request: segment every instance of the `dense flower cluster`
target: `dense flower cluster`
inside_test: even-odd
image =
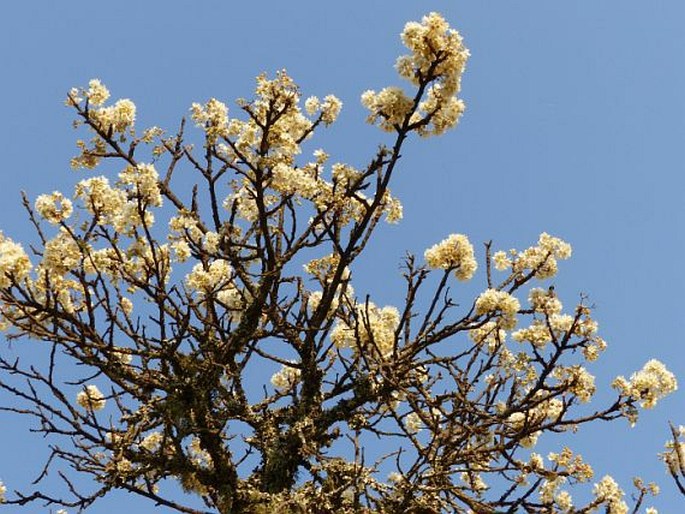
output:
[[[595,381],[595,377],[586,370],[583,366],[577,365],[571,366],[558,366],[553,370],[553,375],[559,382],[562,387],[570,393],[574,395],[582,402],[586,402],[590,401],[596,391]]]
[[[27,277],[31,270],[32,266],[29,258],[21,245],[5,237],[0,231],[0,288],[6,288],[11,286],[13,281],[19,281]]]
[[[660,399],[677,390],[677,381],[673,373],[667,370],[664,364],[654,358],[646,363],[642,369],[632,374],[629,381],[622,376],[617,377],[611,385],[623,395],[631,397],[638,402],[639,400],[644,408],[653,408]]]
[[[301,370],[293,366],[283,365],[279,371],[272,376],[270,381],[275,388],[281,391],[287,391],[296,385],[300,381]]]
[[[628,506],[623,499],[624,493],[622,489],[618,485],[614,479],[610,476],[606,475],[594,486],[593,491],[595,498],[606,505],[606,510],[607,514],[627,514],[628,510]]]
[[[152,164],[139,164],[136,166],[129,166],[123,171],[119,175],[120,182],[124,185],[133,188],[136,198],[146,206],[152,206],[159,207],[162,203],[162,198],[159,186],[159,177],[157,172]]]
[[[212,97],[204,106],[198,103],[193,103],[191,109],[193,121],[200,127],[205,130],[208,143],[214,144],[219,137],[225,137],[228,133],[228,108],[224,103]]]
[[[313,116],[320,112],[321,119],[324,124],[329,125],[335,122],[342,108],[342,103],[335,95],[327,95],[322,102],[315,96],[309,97],[305,102],[305,108],[308,114]]]
[[[380,128],[388,132],[410,127],[415,129],[421,136],[438,135],[455,125],[465,109],[463,101],[457,98],[460,88],[461,79],[469,53],[457,31],[452,30],[442,16],[433,12],[423,18],[421,23],[411,22],[406,25],[402,34],[402,42],[412,53],[398,58],[396,65],[398,73],[414,85],[426,88],[426,98],[417,104],[417,100],[407,95],[400,87],[387,87],[379,92],[368,90],[362,96],[362,103],[370,112],[368,119],[369,123],[378,124]]]
[[[106,403],[106,399],[100,390],[94,385],[86,385],[84,389],[77,394],[77,403],[86,410],[95,411],[104,409]]]
[[[60,191],[54,191],[51,195],[44,194],[38,196],[35,202],[36,211],[46,220],[50,223],[57,224],[66,220],[70,217],[73,211],[72,201],[64,197]]]
[[[520,308],[520,304],[519,300],[507,292],[493,289],[488,289],[480,294],[475,303],[476,313],[480,315],[489,314],[499,316],[499,325],[506,330],[514,328],[517,322],[516,316]]]
[[[548,316],[561,313],[563,307],[561,302],[553,292],[544,290],[540,288],[532,288],[529,293],[528,300],[534,310]]]
[[[395,332],[399,323],[399,312],[395,307],[389,306],[379,308],[371,302],[364,304],[358,304],[353,319],[354,323],[349,324],[341,319],[331,333],[331,339],[338,348],[352,348],[356,351],[369,351],[385,357],[392,353],[395,346],[396,339]]]
[[[508,255],[501,251],[494,254],[493,259],[496,269],[501,270],[511,269],[515,273],[522,276],[528,273],[533,273],[536,278],[541,279],[551,278],[556,275],[558,268],[558,260],[564,260],[570,258],[572,251],[571,245],[560,239],[543,232],[539,238],[537,245],[520,252],[512,249]]]
[[[446,239],[426,250],[424,256],[426,262],[430,268],[439,269],[454,269],[455,276],[460,280],[468,280],[472,278],[477,268],[477,262],[474,256],[474,250],[472,245],[466,236],[461,234],[452,234]]]

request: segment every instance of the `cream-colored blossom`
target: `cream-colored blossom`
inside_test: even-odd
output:
[[[357,304],[356,309],[356,326],[351,326],[340,320],[331,332],[330,338],[338,348],[352,348],[356,351],[360,349],[373,352],[378,351],[384,357],[392,353],[395,346],[395,335],[400,319],[399,311],[395,307],[389,306],[379,308],[369,301],[368,304]]]
[[[109,90],[106,87],[99,79],[91,79],[89,82],[89,87],[86,92],[86,96],[88,99],[90,105],[96,107],[101,105],[109,98],[110,94]]]
[[[104,396],[95,385],[89,385],[84,387],[84,389],[77,394],[77,403],[86,410],[95,411],[102,410],[106,404],[106,400]]]
[[[242,186],[236,188],[234,192],[225,198],[222,205],[228,212],[232,212],[234,208],[240,218],[250,222],[255,222],[259,219],[260,213],[256,200],[257,195],[252,186],[246,183]],[[271,194],[264,195],[264,205],[267,209],[278,201],[278,196]]]
[[[128,316],[132,313],[133,309],[133,305],[132,301],[128,298],[124,297],[122,297],[119,302],[120,307],[123,313],[127,316]]]
[[[372,90],[368,90],[363,93],[361,99],[362,105],[372,112],[368,116],[367,121],[372,124],[378,124],[381,129],[387,132],[391,132],[400,128],[411,111],[413,107],[413,100],[400,87],[387,87],[377,93]]]
[[[595,379],[585,368],[579,365],[572,366],[557,366],[552,373],[554,377],[558,379],[561,385],[569,392],[575,395],[582,402],[588,402],[596,392]]]
[[[102,225],[111,224],[116,217],[120,215],[123,207],[127,201],[126,194],[123,190],[111,187],[107,178],[103,176],[98,176],[80,181],[75,188],[75,198],[81,199],[88,212],[96,217],[96,221]]]
[[[456,277],[460,280],[468,280],[472,278],[477,268],[477,264],[474,254],[474,250],[472,245],[466,236],[461,234],[452,234],[447,238],[425,251],[424,257],[428,266],[435,269],[439,268],[444,269],[454,269]]]
[[[275,388],[280,391],[285,391],[292,388],[300,381],[301,371],[300,369],[293,366],[282,365],[281,369],[272,376],[270,381]]]
[[[520,342],[528,341],[534,346],[538,348],[544,348],[546,344],[552,340],[552,337],[546,322],[539,320],[533,320],[532,324],[529,327],[520,329],[512,333],[512,337],[515,341]]]
[[[393,224],[398,223],[403,217],[403,208],[402,204],[399,199],[390,195],[386,193],[387,198],[384,202],[385,206],[384,210],[386,214],[386,222]]]
[[[660,399],[677,390],[677,381],[674,374],[666,369],[664,364],[654,358],[646,363],[642,369],[632,374],[629,381],[621,376],[617,377],[611,385],[622,394],[639,401],[644,408],[653,408]]]
[[[567,259],[571,256],[572,250],[569,244],[562,240],[546,233],[542,233],[539,238],[537,246],[530,247],[522,252],[514,253],[512,260],[512,270],[518,274],[524,274],[532,271],[537,279],[544,279],[552,277],[557,274],[558,266],[558,260],[563,260]]]
[[[406,429],[409,433],[415,433],[419,431],[424,425],[419,415],[415,412],[410,412],[412,413],[408,414],[404,420],[404,425]]]
[[[528,300],[535,311],[548,315],[556,314],[560,314],[562,310],[562,303],[553,292],[539,288],[532,288],[529,293]]]
[[[176,261],[181,262],[185,262],[192,254],[190,246],[186,240],[178,240],[171,243],[171,249],[173,250]]]
[[[143,448],[149,452],[154,452],[158,451],[164,438],[162,434],[158,431],[154,431],[144,437],[139,446]]]
[[[115,361],[121,364],[126,365],[130,364],[132,360],[132,356],[130,351],[125,351],[119,348],[112,351],[111,356]]]
[[[531,432],[533,420],[523,412],[513,412],[507,419],[507,423],[512,429],[517,430],[527,429],[530,432],[524,436],[519,438],[518,441],[523,448],[531,448],[535,446],[540,435],[541,435],[541,431],[537,430]]]
[[[566,477],[558,475],[556,476],[551,476],[550,478],[543,480],[538,492],[539,492],[540,499],[543,503],[552,505],[555,501],[555,498],[557,494],[558,489],[566,482]]]
[[[11,286],[13,282],[22,280],[28,276],[31,270],[32,266],[29,258],[20,244],[16,243],[9,238],[6,238],[0,231],[0,288],[6,288]]]
[[[77,268],[83,257],[82,250],[85,250],[66,229],[62,228],[54,238],[46,242],[43,253],[43,258],[40,264],[41,269],[45,271],[52,278],[59,276],[63,276],[68,272]]]
[[[190,242],[196,247],[203,246],[203,239],[204,235],[199,225],[196,217],[187,211],[179,211],[178,215],[171,218],[169,222],[169,230],[170,228],[169,240],[172,241],[172,247],[179,262],[183,262],[189,258],[191,254]]]
[[[554,500],[557,506],[564,512],[569,512],[572,510],[573,506],[572,498],[571,494],[567,491],[561,491],[555,495]]]
[[[196,264],[186,278],[186,285],[191,289],[200,292],[208,292],[216,289],[220,289],[228,285],[232,279],[233,275],[233,270],[229,263],[222,259],[218,259],[210,263],[206,268],[201,262]]]
[[[83,97],[81,96],[82,92],[79,88],[73,87],[68,91],[67,97],[65,101],[65,105],[70,107],[75,106],[79,104],[83,101]]]
[[[100,273],[106,276],[112,280],[118,279],[124,266],[122,259],[122,255],[113,248],[103,248],[105,249],[94,250],[90,251],[87,257],[84,261],[84,271],[89,274],[95,274]]]
[[[528,464],[532,469],[533,471],[540,470],[544,469],[544,461],[541,455],[532,451],[529,458]]]
[[[340,262],[340,256],[334,253],[320,258],[316,258],[303,265],[304,271],[317,279],[322,284],[327,284],[332,280]],[[342,273],[341,279],[345,281],[350,278],[350,272],[348,268],[345,268]]]
[[[215,98],[212,98],[204,105],[193,103],[191,107],[192,118],[196,125],[204,129],[209,144],[215,144],[218,138],[227,136],[229,132],[228,127],[228,109],[226,105]]]
[[[297,168],[289,166],[283,163],[279,163],[274,167],[271,187],[277,191],[285,195],[289,195],[298,194],[305,198],[313,198],[319,190],[318,182],[317,178],[310,168]]]
[[[158,207],[162,205],[162,198],[159,183],[159,176],[153,164],[139,164],[135,166],[129,166],[119,174],[119,180],[124,185],[131,186],[136,196],[146,205]]]
[[[337,118],[342,108],[342,103],[336,96],[332,95],[327,95],[324,100],[320,107],[321,109],[321,118],[325,125],[329,125],[333,123]]]
[[[420,23],[411,22],[406,25],[402,34],[402,41],[411,53],[400,57],[397,61],[396,68],[399,74],[416,86],[422,85],[425,89],[425,97],[416,107],[412,97],[398,87],[387,87],[379,92],[367,91],[362,95],[362,103],[370,112],[367,121],[386,131],[400,130],[408,128],[416,130],[421,136],[437,135],[454,126],[464,111],[464,103],[456,96],[460,89],[460,82],[469,53],[463,44],[462,38],[456,31],[452,30],[442,16],[433,12],[424,17]]]
[[[487,345],[488,351],[492,353],[502,344],[506,341],[507,333],[499,324],[493,321],[488,321],[480,327],[473,329],[469,331],[469,336],[475,343],[479,345],[483,344]]]
[[[134,125],[136,114],[136,105],[129,99],[120,99],[113,105],[91,110],[89,113],[90,118],[94,124],[98,126],[103,132],[124,133]]]
[[[476,314],[481,315],[499,315],[498,323],[504,330],[512,330],[517,324],[516,315],[520,308],[520,304],[519,300],[505,291],[492,289],[488,289],[480,294],[475,303]]]
[[[502,271],[511,267],[512,265],[512,261],[504,251],[499,251],[494,253],[492,258],[496,269]]]
[[[600,481],[594,485],[593,492],[595,498],[603,503],[606,507],[607,514],[626,514],[628,511],[628,505],[623,501],[624,492],[618,485],[614,479],[610,476],[606,474]]]
[[[321,103],[318,97],[314,96],[310,96],[305,101],[305,110],[309,115],[313,115],[319,111]]]
[[[63,196],[58,190],[50,194],[45,194],[38,196],[35,202],[36,211],[46,220],[52,224],[57,224],[64,221],[70,217],[73,211],[73,206],[71,201]]]
[[[218,252],[221,241],[221,236],[215,232],[209,231],[204,235],[204,239],[202,243],[202,246],[204,250],[211,254],[214,254]]]

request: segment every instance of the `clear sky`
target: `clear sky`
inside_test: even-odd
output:
[[[402,301],[398,263],[406,250],[418,254],[453,231],[467,234],[475,244],[493,239],[495,248],[523,247],[535,242],[543,230],[572,242],[575,256],[562,264],[556,287],[568,305],[586,292],[595,304],[601,334],[611,346],[592,371],[604,391],[616,374],[629,374],[653,356],[665,362],[680,378],[685,390],[684,328],[685,184],[685,3],[680,0],[576,0],[568,3],[547,0],[301,1],[87,1],[5,2],[0,20],[0,91],[4,113],[0,128],[0,200],[3,232],[18,241],[30,237],[30,227],[20,207],[20,189],[32,196],[57,189],[68,191],[84,172],[71,172],[68,159],[76,153],[71,111],[62,105],[68,89],[98,76],[117,98],[130,97],[138,106],[138,126],[158,125],[173,130],[192,102],[218,97],[232,106],[234,98],[250,96],[256,74],[286,68],[301,86],[304,95],[335,93],[345,104],[339,121],[319,142],[335,159],[362,166],[385,136],[367,125],[358,98],[363,90],[399,83],[392,66],[402,49],[398,36],[405,23],[435,9],[462,33],[472,54],[462,85],[467,111],[458,128],[439,138],[413,141],[407,146],[392,190],[404,201],[405,219],[398,227],[382,227],[355,276],[357,292],[370,292],[381,306]],[[572,442],[594,465],[598,477],[611,472],[628,491],[632,475],[662,483],[662,495],[651,503],[669,514],[685,507],[656,457],[668,435],[667,420],[685,424],[684,390],[644,414],[633,430],[624,422],[597,426]],[[28,435],[26,422],[1,412],[0,477],[9,487],[25,484],[39,472],[47,441]],[[151,512],[150,505],[121,493],[89,509],[96,514],[125,509],[131,514]],[[44,511],[33,505],[26,512]]]

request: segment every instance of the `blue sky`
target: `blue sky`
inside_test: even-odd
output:
[[[405,22],[438,10],[461,32],[472,54],[462,85],[467,111],[458,128],[439,138],[412,141],[406,149],[392,189],[404,202],[405,220],[396,227],[382,227],[356,274],[356,290],[373,294],[379,304],[399,303],[402,296],[398,265],[406,250],[418,254],[453,231],[467,234],[475,244],[492,239],[496,248],[531,245],[543,230],[564,238],[574,245],[574,258],[562,264],[556,287],[568,305],[585,292],[597,306],[595,316],[610,347],[594,371],[603,390],[617,374],[629,374],[653,356],[663,361],[685,382],[683,294],[685,284],[684,179],[685,135],[685,2],[620,0],[562,2],[493,0],[324,2],[304,1],[222,2],[218,1],[7,2],[0,20],[1,97],[5,101],[0,129],[2,230],[17,241],[31,237],[30,227],[20,207],[20,189],[32,196],[57,189],[68,191],[84,174],[69,169],[77,133],[71,129],[72,114],[62,103],[68,89],[98,76],[117,97],[130,97],[138,106],[138,126],[158,125],[172,130],[193,102],[218,97],[232,106],[234,98],[250,96],[256,74],[286,68],[307,95],[337,94],[345,105],[338,123],[316,142],[339,160],[362,166],[385,136],[365,123],[358,97],[363,90],[399,83],[392,66],[402,49],[398,36]],[[622,422],[595,428],[577,436],[575,444],[595,466],[598,477],[611,472],[628,488],[633,475],[662,482],[662,494],[652,504],[672,513],[685,503],[675,492],[655,455],[667,437],[667,420],[685,424],[685,396],[682,391],[643,415],[635,429]],[[26,434],[26,422],[2,413],[0,476],[10,489],[38,473],[46,441]],[[124,500],[130,513],[149,512],[146,504],[120,494],[89,509],[94,513],[110,512]]]

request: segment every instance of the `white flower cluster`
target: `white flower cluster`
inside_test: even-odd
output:
[[[587,371],[584,367],[579,365],[567,366],[558,365],[554,370],[552,374],[559,382],[561,387],[566,391],[574,395],[582,402],[588,402],[596,392],[595,377]]]
[[[534,288],[530,290],[528,300],[535,312],[543,313],[547,315],[560,314],[563,307],[561,302],[554,293],[545,290],[540,288]]]
[[[151,211],[146,209],[141,213],[137,198],[147,206],[160,206],[162,201],[158,183],[158,175],[153,165],[143,164],[133,167],[129,167],[119,175],[121,185],[131,187],[135,196],[129,200],[126,190],[116,187],[111,187],[107,178],[103,176],[92,177],[81,181],[76,185],[74,198],[82,201],[85,208],[94,218],[95,222],[102,226],[111,225],[117,232],[132,235],[135,229],[145,223],[149,228],[154,222],[154,216]]]
[[[384,357],[392,353],[395,345],[395,332],[399,324],[400,318],[398,310],[390,305],[381,309],[371,302],[366,304],[357,304],[356,309],[356,326],[351,326],[341,320],[337,324],[332,331],[330,337],[334,344],[339,348],[352,348],[356,351],[360,348],[374,352],[376,350]]]
[[[488,321],[481,326],[470,330],[469,332],[469,336],[477,345],[486,344],[489,352],[492,353],[502,344],[506,341],[507,332],[503,329],[494,321]]]
[[[524,412],[513,412],[507,419],[507,424],[513,429],[517,431],[530,427],[531,422]],[[536,430],[519,439],[521,446],[525,448],[531,448],[535,446],[542,431]]]
[[[320,185],[316,173],[316,169],[312,167],[295,168],[279,162],[273,169],[273,173],[271,187],[277,191],[285,195],[289,195],[298,194],[305,198],[312,199],[320,192]]]
[[[416,86],[426,85],[426,98],[416,106],[414,100],[397,87],[388,87],[378,92],[369,90],[362,94],[362,103],[370,112],[368,119],[369,123],[378,124],[380,128],[388,132],[407,127],[414,128],[421,136],[438,135],[455,125],[465,109],[463,101],[457,98],[460,88],[461,79],[469,54],[459,33],[452,29],[440,14],[433,12],[423,18],[421,23],[413,22],[407,23],[401,35],[404,45],[411,51],[410,55],[401,56],[397,61],[396,68],[400,75]]]
[[[147,205],[158,207],[162,205],[162,199],[159,184],[159,176],[156,170],[152,164],[139,164],[136,166],[128,166],[124,171],[119,174],[119,179],[122,184],[132,187],[137,198]]]
[[[135,104],[129,99],[119,99],[114,105],[107,107],[100,107],[110,98],[110,91],[97,79],[92,79],[89,83],[89,89],[84,92],[90,107],[98,107],[90,111],[91,119],[99,125],[100,129],[106,132],[110,131],[122,133],[129,127],[133,125],[135,120],[136,110]],[[70,93],[71,102],[79,103],[81,100],[78,95],[78,91],[73,89]]]
[[[90,105],[95,107],[100,106],[109,99],[110,93],[106,86],[98,79],[91,79],[89,82],[89,88],[86,92],[85,95],[88,99]]]
[[[82,258],[81,251],[77,242],[67,229],[62,228],[53,239],[46,242],[41,263],[41,268],[48,270],[55,275],[63,275],[77,267]]]
[[[290,389],[296,385],[300,381],[301,371],[300,369],[293,366],[283,365],[279,371],[272,375],[271,380],[272,385],[279,391],[285,391]]]
[[[570,331],[573,335],[584,338],[583,353],[588,360],[595,360],[606,347],[606,343],[599,337],[595,336],[598,327],[596,322],[589,316],[590,310],[583,306],[578,307],[580,316],[575,317],[567,314],[561,314],[562,304],[553,292],[548,291],[538,288],[533,288],[529,294],[529,300],[534,312],[544,314],[545,319],[534,319],[530,326],[518,330],[512,333],[512,338],[520,343],[526,341],[538,348],[542,348],[555,337],[559,338],[566,332]]]
[[[565,260],[571,257],[572,251],[571,245],[560,239],[543,232],[539,238],[537,246],[530,247],[522,252],[511,250],[508,255],[502,251],[497,252],[492,256],[496,269],[502,271],[510,268],[515,274],[522,275],[528,272],[533,272],[535,277],[539,279],[546,279],[556,275],[558,268],[558,260]]]
[[[209,144],[214,144],[219,137],[224,137],[228,135],[228,109],[226,105],[215,98],[211,98],[204,106],[198,103],[193,103],[191,107],[191,116],[196,125],[204,129]]]
[[[203,246],[203,240],[204,236],[202,231],[198,225],[197,219],[189,213],[184,211],[180,211],[177,216],[172,217],[169,222],[169,231],[170,229],[169,239],[177,261],[184,262],[190,257],[191,253],[190,243],[197,247]]]
[[[527,341],[537,348],[544,348],[552,339],[547,323],[545,321],[535,319],[529,327],[523,328],[516,331],[511,334],[513,339],[518,342],[522,342]]]
[[[51,194],[47,194],[39,195],[35,202],[35,208],[41,216],[51,224],[58,224],[64,221],[70,217],[73,211],[73,206],[71,201],[63,196],[60,191],[55,191]]]
[[[66,102],[67,106],[75,106],[86,119],[94,135],[89,144],[81,140],[77,140],[77,145],[81,151],[80,155],[71,159],[71,166],[76,169],[81,168],[93,169],[98,165],[107,149],[106,139],[117,137],[120,141],[124,141],[127,135],[135,136],[134,126],[136,117],[136,105],[129,99],[121,99],[109,106],[103,106],[110,96],[108,89],[97,79],[91,79],[88,89],[73,88],[69,91]],[[160,133],[159,129],[155,127],[145,132],[142,141],[147,142]],[[82,105],[85,96],[86,104]],[[83,122],[79,121],[75,125],[79,125]]]
[[[233,321],[238,321],[245,306],[246,299],[245,296],[246,292],[241,292],[236,286],[233,280],[234,276],[234,271],[227,261],[220,259],[212,261],[207,267],[202,263],[197,263],[186,277],[185,282],[186,286],[192,291],[198,292],[203,300],[210,296],[214,296],[215,300],[219,302],[229,311]]]
[[[0,231],[0,288],[10,287],[13,281],[18,281],[27,277],[31,270],[32,266],[28,256],[21,245],[5,237]]]
[[[617,377],[613,382],[611,386],[619,391],[621,395],[629,397],[641,402],[641,406],[645,408],[653,408],[660,399],[677,390],[677,381],[673,373],[667,370],[664,364],[654,358],[646,363],[642,369],[632,374],[629,381],[622,376]]]
[[[327,95],[322,102],[315,96],[309,97],[305,102],[305,108],[308,114],[312,116],[320,112],[321,119],[325,125],[330,125],[336,120],[342,108],[342,103],[335,95]]]
[[[520,304],[519,300],[505,291],[492,289],[488,289],[480,294],[476,301],[475,306],[477,315],[485,315],[487,314],[500,315],[499,326],[507,331],[514,328],[517,322],[516,315],[520,308]]]
[[[103,176],[98,176],[80,181],[75,188],[75,198],[81,199],[88,212],[96,217],[96,221],[100,224],[107,224],[112,223],[114,219],[120,212],[127,199],[125,192],[117,188],[112,188],[107,178]]]
[[[474,256],[474,249],[467,236],[460,234],[452,234],[445,239],[424,252],[424,257],[428,266],[434,269],[454,269],[455,275],[460,281],[468,280],[472,278],[477,268],[477,262]]]
[[[594,485],[593,492],[595,498],[605,504],[607,514],[627,514],[628,510],[628,506],[623,499],[624,493],[623,491],[612,477],[606,474],[600,481]]]
[[[424,425],[424,424],[419,415],[415,412],[410,412],[404,420],[404,424],[406,429],[409,433],[415,433],[419,431]]]
[[[96,411],[104,409],[106,402],[105,397],[95,385],[89,385],[77,394],[77,403],[83,408],[90,411]]]

